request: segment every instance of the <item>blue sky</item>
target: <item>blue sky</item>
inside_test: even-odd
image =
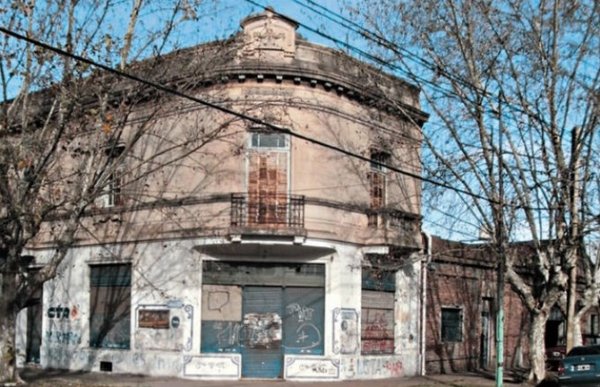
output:
[[[281,13],[300,23],[299,33],[310,41],[328,46],[335,46],[333,42],[310,31],[303,27],[303,24],[311,28],[325,31],[329,34],[343,39],[345,33],[339,28],[334,28],[332,22],[291,0],[273,0],[269,1],[261,0],[215,0],[207,2],[198,10],[202,22],[189,26],[190,45],[213,40],[226,38],[240,30],[239,22],[247,16],[262,12],[264,6],[270,6],[277,12]],[[318,4],[336,12],[344,12],[344,8],[339,1],[331,0],[319,0]]]

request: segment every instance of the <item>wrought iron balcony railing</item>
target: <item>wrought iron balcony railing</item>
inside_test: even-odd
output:
[[[303,195],[276,194],[255,194],[235,193],[231,195],[231,227],[247,227],[304,228],[304,219],[305,199]]]

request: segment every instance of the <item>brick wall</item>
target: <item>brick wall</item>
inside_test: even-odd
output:
[[[427,290],[426,361],[426,372],[431,373],[447,373],[485,368],[494,370],[496,345],[495,340],[496,312],[496,272],[495,265],[487,259],[484,251],[480,251],[474,256],[466,257],[463,251],[454,250],[457,245],[450,246],[433,242],[433,259],[428,269]],[[528,341],[527,334],[529,321],[528,314],[518,296],[506,284],[504,300],[505,325],[505,367],[511,368],[524,366],[527,361]],[[462,313],[462,336],[460,340],[445,340],[443,336],[442,308],[453,310],[459,309]]]

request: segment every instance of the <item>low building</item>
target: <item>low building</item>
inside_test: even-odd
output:
[[[483,242],[473,243],[465,243],[445,240],[438,237],[430,237],[429,242],[429,259],[427,275],[426,373],[448,373],[472,370],[496,370],[496,347],[497,279],[498,267],[493,246]],[[504,289],[504,366],[508,369],[521,369],[528,367],[529,335],[530,315],[524,304],[507,282]],[[564,351],[566,330],[565,317],[556,305],[552,310],[546,324],[545,339],[545,347],[549,352]],[[525,262],[534,252],[528,242],[517,242],[510,245],[509,250]],[[527,279],[528,270],[526,265],[518,265],[517,269]]]

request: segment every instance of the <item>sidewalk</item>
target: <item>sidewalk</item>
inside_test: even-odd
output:
[[[175,387],[257,387],[261,386],[276,387],[359,387],[367,386],[376,387],[420,386],[425,387],[490,387],[495,385],[493,375],[469,374],[434,375],[422,377],[383,379],[385,380],[350,380],[327,382],[306,382],[275,380],[248,380],[222,381],[206,381],[181,379],[169,377],[151,377],[139,375],[102,373],[96,372],[80,372],[27,368],[21,370],[21,376],[29,384],[35,386],[103,386],[107,387],[112,386]],[[522,383],[506,379],[504,386],[532,386],[526,383]]]

